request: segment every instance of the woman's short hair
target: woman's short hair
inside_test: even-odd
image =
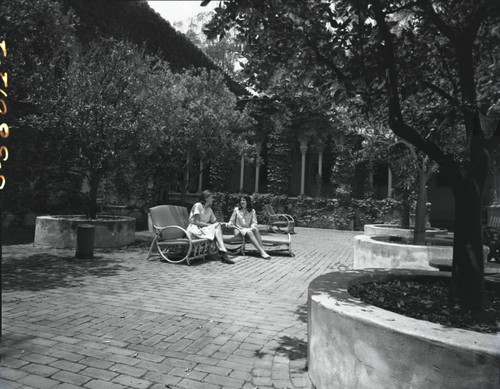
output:
[[[248,211],[252,211],[253,208],[251,196],[247,195],[243,195],[239,197],[239,201],[240,203],[241,199],[245,199],[247,204],[247,209]],[[241,206],[239,202],[238,207],[240,210],[241,208]]]
[[[201,204],[205,204],[207,199],[214,194],[209,190],[205,190],[200,193],[199,201]]]

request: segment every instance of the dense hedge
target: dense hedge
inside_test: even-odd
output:
[[[399,223],[399,211],[401,204],[393,199],[375,200],[370,198],[362,200],[352,199],[337,199],[318,197],[301,196],[292,198],[285,195],[259,194],[252,194],[253,203],[260,224],[267,224],[267,218],[264,212],[264,204],[271,204],[276,213],[287,213],[293,217],[297,226],[305,227],[349,230],[347,229],[362,230],[364,224],[375,223]],[[235,208],[242,193],[215,192],[213,208],[217,216],[228,221],[234,208]],[[137,207],[136,212],[146,216],[147,206],[142,201],[130,206],[130,211]],[[21,225],[25,213],[17,215],[15,225]],[[187,208],[191,208],[192,204],[186,204]],[[167,204],[175,204],[171,200]]]
[[[257,213],[259,222],[265,224],[267,220],[264,211],[264,204],[271,204],[276,212],[290,214],[295,220],[297,226],[319,228],[342,229],[352,229],[361,230],[364,224],[372,223],[399,222],[399,211],[400,203],[393,199],[375,200],[371,198],[362,200],[352,199],[337,199],[303,196],[291,198],[285,195],[259,194],[252,195],[254,207]],[[241,194],[217,192],[214,197],[214,209],[222,214],[227,222]]]

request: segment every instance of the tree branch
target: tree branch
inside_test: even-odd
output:
[[[416,2],[411,2],[398,7],[393,8],[389,8],[386,13],[389,14],[391,14],[399,12],[406,9],[411,9],[416,5],[418,4],[418,1],[414,1]]]
[[[435,92],[449,101],[452,105],[457,107],[462,108],[462,105],[460,101],[456,98],[452,96],[444,90],[436,85],[430,82],[431,81],[424,81],[426,80],[422,81],[422,84]]]
[[[455,93],[457,96],[459,93],[459,88],[456,82],[455,81],[451,71],[448,63],[446,60],[446,55],[444,52],[444,48],[440,47],[437,48],[442,64],[442,65]]]
[[[350,80],[350,78],[345,75],[335,63],[328,58],[323,55],[319,52],[319,48],[315,45],[313,41],[307,39],[308,45],[314,52],[320,63],[322,63],[334,72],[338,80],[341,82]]]
[[[451,156],[446,155],[435,143],[428,139],[424,139],[414,128],[406,124],[403,117],[400,102],[399,95],[398,76],[395,57],[395,51],[392,34],[385,20],[385,15],[380,0],[372,0],[373,9],[375,18],[384,43],[383,49],[386,66],[386,85],[388,97],[389,121],[389,125],[391,129],[396,135],[412,144],[416,147],[424,152],[441,165],[446,167],[456,173],[459,171],[456,163]]]
[[[477,33],[482,22],[490,16],[496,17],[500,16],[500,8],[499,3],[491,0],[485,0],[487,1],[480,2],[480,4],[472,10],[469,22],[463,30],[464,35],[470,36],[473,41],[476,37]]]
[[[429,0],[417,0],[417,4],[418,4],[422,7],[424,11],[428,13],[432,22],[444,36],[446,36],[449,40],[453,42],[455,41],[455,37],[453,29],[443,21],[440,17],[435,11],[432,4]]]
[[[333,71],[337,78],[339,82],[351,81],[355,81],[363,78],[369,75],[377,73],[380,73],[385,69],[381,66],[374,66],[369,68],[365,68],[363,72],[354,75],[348,76],[342,72],[342,70],[332,61],[324,55],[320,53],[319,48],[315,45],[315,41],[308,40],[308,47],[312,49],[320,63],[326,66]]]

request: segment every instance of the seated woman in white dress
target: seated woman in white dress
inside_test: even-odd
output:
[[[261,236],[257,226],[257,220],[256,213],[252,206],[251,197],[246,195],[240,197],[238,207],[234,209],[228,225],[235,227],[235,234],[241,234],[249,239],[259,252],[262,258],[266,259],[270,259],[270,255],[267,254],[263,247]]]
[[[220,223],[218,223],[211,207],[213,200],[213,194],[208,190],[206,190],[201,193],[199,202],[194,205],[191,210],[189,220],[189,224],[187,228],[188,232],[197,237],[211,240],[215,240],[217,246],[219,250],[219,254],[222,261],[231,264],[236,263],[228,257],[227,250],[224,245],[221,227]]]

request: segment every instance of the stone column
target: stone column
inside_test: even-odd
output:
[[[302,157],[301,164],[301,185],[300,194],[304,194],[305,190],[305,171],[306,157],[306,153],[308,148],[307,143],[307,139],[300,139],[300,149]]]
[[[257,193],[258,193],[259,189],[260,171],[260,154],[262,146],[261,143],[257,143],[256,146],[256,165],[255,170],[256,168],[255,175],[255,185],[254,192]]]
[[[318,153],[318,172],[317,172],[319,176],[322,176],[322,170],[323,156],[324,144],[320,144],[316,146]]]
[[[323,153],[325,145],[322,141],[319,141],[316,145],[316,149],[318,153],[318,168],[317,173],[315,179],[316,189],[316,193],[319,197],[322,191],[322,187],[323,179],[322,175]]]

